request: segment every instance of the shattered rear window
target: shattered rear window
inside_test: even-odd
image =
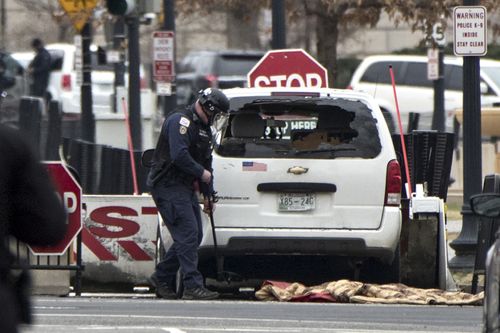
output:
[[[227,157],[324,159],[343,158],[375,158],[381,151],[381,145],[376,120],[373,116],[371,110],[362,101],[332,98],[281,96],[264,96],[262,97],[241,97],[231,99],[231,111],[227,126],[223,129],[215,149],[219,155]]]

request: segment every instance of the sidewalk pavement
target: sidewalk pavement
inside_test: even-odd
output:
[[[446,227],[448,234],[453,233],[460,233],[462,226],[462,221],[461,219],[459,220],[448,220],[446,226]]]
[[[455,255],[455,251],[449,245],[449,243],[455,239],[458,235],[460,232],[462,228],[462,220],[448,220],[446,226],[447,233],[448,249],[448,263]]]

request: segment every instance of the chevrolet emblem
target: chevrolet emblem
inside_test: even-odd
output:
[[[296,166],[289,168],[287,171],[287,173],[291,173],[295,175],[298,175],[303,174],[308,172],[308,168],[306,168],[298,166]]]

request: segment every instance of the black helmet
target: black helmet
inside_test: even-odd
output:
[[[204,110],[212,116],[214,116],[218,113],[227,113],[229,106],[229,101],[225,94],[220,91],[220,90],[212,88],[208,88],[199,91],[198,99]]]

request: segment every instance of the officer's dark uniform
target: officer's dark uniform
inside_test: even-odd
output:
[[[34,40],[32,44],[34,46],[36,46],[36,54],[29,66],[32,70],[32,77],[33,81],[30,88],[31,89],[30,93],[34,96],[45,97],[49,79],[50,74],[51,58],[50,54],[43,46],[42,42],[39,40]]]
[[[198,183],[200,190],[206,197],[213,193],[213,182],[209,185],[198,181],[202,176],[204,168],[212,172],[211,163],[211,131],[210,126],[203,123],[196,113],[194,104],[188,107],[178,109],[166,119],[163,125],[153,159],[154,164],[148,177],[148,183],[151,187],[152,196],[175,243],[168,250],[164,258],[156,267],[156,277],[162,281],[166,281],[169,286],[173,287],[179,264],[183,271],[185,289],[203,287],[203,277],[197,268],[198,262],[198,247],[202,239],[202,229],[199,202],[195,188]]]

